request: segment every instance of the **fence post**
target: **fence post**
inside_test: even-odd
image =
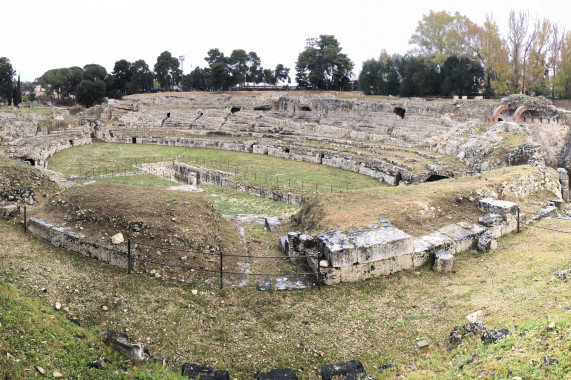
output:
[[[318,253],[316,257],[317,265],[317,282],[318,290],[320,291],[321,288],[320,283],[320,273],[321,275],[320,264],[319,255]]]
[[[220,289],[224,288],[223,287],[223,255],[220,240],[220,236],[218,239],[218,246],[220,257]]]
[[[520,210],[518,205],[517,210],[517,233],[520,233]]]
[[[127,273],[130,274],[131,274],[131,240],[129,237],[128,241],[127,252]]]
[[[27,208],[25,204],[24,207],[24,231],[27,232]]]

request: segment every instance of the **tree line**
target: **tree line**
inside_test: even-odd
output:
[[[415,96],[438,95],[444,96],[459,95],[503,95],[514,93],[571,98],[571,33],[565,33],[559,25],[548,20],[532,20],[528,12],[516,12],[512,10],[509,15],[507,39],[502,37],[497,23],[489,16],[482,25],[478,25],[459,13],[437,12],[431,11],[420,20],[409,42],[416,48],[404,55],[390,55],[383,51],[378,58],[364,62],[359,78],[359,87],[365,94]]]
[[[13,68],[9,59],[5,57],[0,57],[0,98],[5,104],[18,106],[22,101],[22,95],[20,77],[20,75],[15,83],[14,78],[16,72]]]
[[[565,32],[559,25],[548,20],[532,20],[528,13],[511,11],[509,15],[509,28],[506,39],[502,37],[497,23],[489,16],[481,26],[459,13],[431,11],[420,20],[409,42],[414,48],[404,55],[397,54],[389,55],[384,49],[378,57],[363,62],[358,81],[353,80],[354,64],[342,50],[340,42],[332,35],[322,35],[312,41],[299,54],[295,65],[297,88],[305,89],[347,91],[357,89],[368,95],[433,96],[474,95],[503,95],[514,93],[571,98],[571,32]],[[205,58],[207,65],[198,67],[183,76],[180,60],[167,51],[159,55],[153,69],[142,59],[133,62],[123,59],[116,61],[112,72],[97,64],[48,70],[35,82],[47,90],[48,95],[61,101],[73,99],[87,107],[102,102],[105,97],[118,98],[124,95],[157,91],[214,91],[244,88],[253,84],[265,83],[271,85],[291,83],[290,69],[279,63],[275,68],[263,68],[257,52],[235,49],[227,56],[216,47],[208,51]],[[4,57],[0,59],[0,96],[5,103],[17,105],[22,100],[20,80],[14,81],[15,73],[8,59]],[[24,87],[32,87],[31,83],[24,83]]]

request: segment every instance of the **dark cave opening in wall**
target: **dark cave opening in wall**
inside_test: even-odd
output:
[[[449,177],[436,174],[432,174],[430,177],[429,176],[425,182],[434,182],[439,181],[444,179],[448,179]]]
[[[398,115],[401,119],[404,119],[406,111],[406,110],[400,107],[395,107],[393,110],[394,113]]]

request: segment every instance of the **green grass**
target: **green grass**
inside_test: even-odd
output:
[[[96,331],[84,329],[67,320],[64,314],[29,298],[21,294],[11,284],[0,282],[0,303],[2,307],[0,311],[0,378],[7,379],[42,378],[36,366],[42,367],[46,372],[46,376],[50,378],[54,372],[59,372],[66,378],[81,378],[98,379],[121,378],[127,379],[137,377],[144,379],[161,378],[175,379],[179,377],[156,364],[142,365],[140,369],[133,369],[133,365],[120,354],[104,344]],[[99,361],[105,366],[100,369],[87,368],[87,364]],[[107,364],[101,358],[103,357],[108,360]]]
[[[172,160],[187,149],[183,147],[171,147],[156,145],[92,143],[92,144],[79,146],[64,150],[57,153],[49,159],[49,168],[68,176],[84,176],[86,172],[89,176],[95,168],[95,174],[99,173],[112,172],[135,171],[132,165],[135,163],[140,163]]]
[[[249,185],[273,189],[277,188],[295,193],[308,195],[367,188],[382,187],[386,185],[371,177],[329,166],[285,159],[264,155],[209,149],[193,149],[155,145],[94,143],[64,150],[55,154],[49,161],[49,168],[68,176],[89,176],[114,172],[137,171],[131,164],[171,160],[183,153],[178,161],[218,170],[227,171],[237,174],[231,178]]]
[[[324,165],[297,161],[265,155],[209,149],[189,149],[178,161],[213,169],[229,172],[236,174],[232,179],[251,185],[260,186],[267,188],[278,188],[301,194],[305,193],[310,194],[316,192],[316,183],[318,193],[325,193],[386,186],[374,178],[349,171]]]
[[[295,368],[302,379],[316,379],[322,365],[357,359],[363,363],[368,374],[378,379],[405,378],[419,379],[466,378],[564,378],[570,370],[570,338],[569,314],[562,309],[571,305],[571,281],[550,280],[554,271],[571,267],[571,242],[566,235],[530,227],[500,239],[498,250],[485,254],[466,252],[455,256],[454,272],[446,274],[435,273],[425,266],[416,273],[406,272],[362,282],[302,291],[272,293],[255,291],[251,288],[232,290],[162,281],[139,275],[131,275],[54,247],[21,232],[21,228],[1,221],[0,274],[11,278],[25,294],[52,305],[58,300],[88,328],[110,328],[127,333],[134,339],[148,343],[151,352],[159,352],[168,358],[173,371],[178,371],[182,363],[189,361],[229,371],[232,378],[251,379],[258,370],[266,371],[279,367]],[[448,342],[449,332],[454,326],[466,323],[465,316],[479,309],[485,310],[484,322],[489,329],[509,328],[513,335],[497,344],[483,344],[478,336],[467,335],[460,346]],[[247,232],[248,239],[258,242],[260,253],[269,243],[261,231]],[[554,220],[541,222],[540,226],[571,231],[569,223]],[[415,348],[415,341],[427,339],[430,346],[422,351]],[[557,359],[559,364],[551,366],[541,364],[544,356]],[[396,368],[377,372],[382,364],[395,364]],[[545,326],[554,321],[557,329],[549,332]],[[109,311],[101,312],[101,305],[109,305]],[[19,269],[24,266],[30,266],[25,273]],[[48,288],[46,293],[38,292],[43,287]]]
[[[20,114],[22,114],[30,113],[37,114],[45,116],[50,116],[50,118],[53,114],[53,110],[52,107],[42,108],[25,108],[24,106],[20,106],[20,108],[12,110],[7,110],[2,112]]]
[[[121,184],[140,187],[149,188],[165,189],[172,186],[176,186],[180,185],[176,182],[170,181],[164,178],[150,174],[138,174],[136,175],[125,176],[107,177],[102,177],[92,178],[84,180],[78,180],[77,183],[83,183],[81,184],[89,183],[94,181],[97,183],[108,183]]]
[[[216,186],[207,184],[200,184],[200,188],[204,191],[197,193],[207,197],[222,214],[230,215],[245,214],[289,215],[299,210],[299,207],[258,197],[247,193],[238,191],[233,188]],[[109,183],[147,188],[167,189],[172,186],[178,186],[181,184],[150,174],[136,174],[138,175],[111,177],[106,177],[92,178],[84,180],[78,180],[77,183],[85,184],[89,184],[94,181],[97,183]],[[173,190],[171,194],[177,194]]]
[[[258,215],[262,214],[273,215],[287,215],[297,211],[299,207],[259,197],[227,187],[222,187],[206,184],[201,184],[198,186],[204,190],[203,194],[209,199],[222,214],[232,215],[241,214],[253,214]]]

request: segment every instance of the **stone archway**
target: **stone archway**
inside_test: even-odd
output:
[[[525,106],[519,106],[521,107],[517,108],[513,116],[513,121],[517,123],[524,112],[528,111],[528,108]]]
[[[491,122],[498,122],[501,113],[507,110],[509,110],[509,106],[507,105],[500,105],[494,110],[493,115],[489,120]]]

